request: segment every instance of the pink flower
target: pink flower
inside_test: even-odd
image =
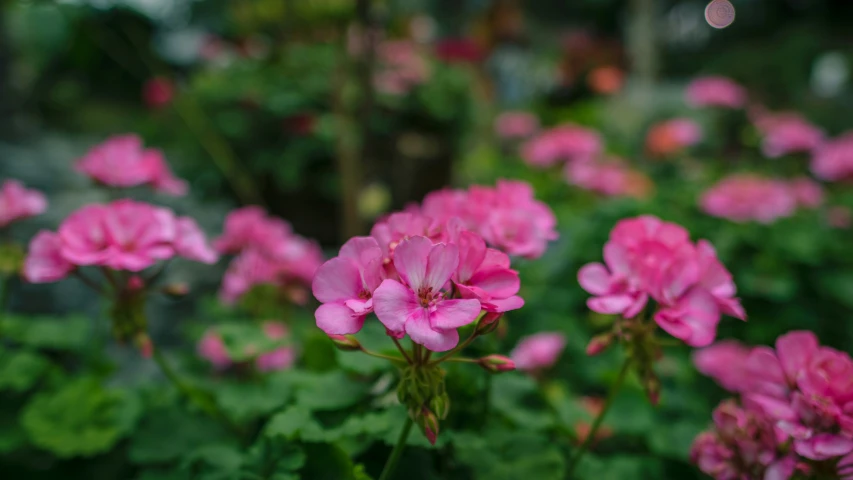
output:
[[[176,255],[201,263],[212,264],[216,263],[218,259],[218,255],[207,243],[206,237],[197,224],[192,218],[186,217],[178,217],[175,224],[176,232],[173,244]]]
[[[219,296],[223,303],[232,304],[238,300],[255,286],[261,284],[270,284],[275,283],[277,276],[276,268],[260,251],[252,249],[241,254],[234,259],[229,266],[223,278]]]
[[[553,128],[543,131],[533,138],[527,141],[521,148],[521,156],[527,164],[535,167],[546,168],[562,162],[593,158],[601,154],[603,147],[601,139],[597,132],[583,127],[569,124]]]
[[[587,84],[593,92],[603,95],[611,95],[616,93],[622,89],[625,81],[625,74],[620,68],[613,66],[602,66],[594,69],[587,75]]]
[[[583,160],[565,164],[565,177],[568,183],[598,193],[608,196],[629,196],[641,198],[647,195],[652,186],[650,179],[641,173],[630,170],[625,164],[617,160],[609,161]]]
[[[829,141],[819,147],[815,151],[811,161],[811,170],[815,176],[823,180],[830,181],[839,181],[853,179],[853,132],[849,132],[839,137]]]
[[[738,392],[750,385],[752,378],[749,372],[740,366],[745,364],[750,353],[750,348],[736,341],[722,341],[698,350],[693,353],[693,363],[701,373],[712,378],[724,388],[730,391]]]
[[[521,308],[524,304],[523,299],[517,295],[520,288],[520,283],[518,272],[510,269],[510,258],[505,254],[497,250],[487,248],[484,240],[478,234],[468,231],[464,231],[452,235],[452,242],[458,246],[459,254],[459,265],[452,277],[455,287],[463,298],[476,299],[481,303],[482,309],[488,312],[504,312]]]
[[[274,251],[281,240],[291,234],[291,227],[282,220],[268,216],[262,208],[254,206],[249,206],[234,210],[226,216],[223,235],[214,240],[214,248],[221,253],[237,253],[249,248],[256,248],[266,251]]]
[[[661,122],[654,125],[650,128],[646,138],[646,147],[650,154],[656,156],[669,156],[680,152],[689,147],[696,145],[701,141],[703,136],[701,127],[695,122],[689,119],[683,118],[678,118]]]
[[[519,111],[508,111],[499,115],[495,121],[494,129],[498,137],[508,140],[526,138],[534,134],[539,129],[539,121],[537,117],[529,112]]]
[[[703,107],[707,106],[734,109],[742,108],[746,104],[747,97],[745,89],[735,82],[728,78],[720,76],[707,76],[694,79],[688,86],[686,90],[686,97],[687,103],[694,107]]]
[[[150,185],[156,190],[173,195],[184,195],[187,190],[186,183],[173,175],[166,164],[161,151],[150,149],[143,149],[141,138],[135,135],[123,135],[113,137],[94,147],[82,158],[77,162],[75,168],[95,181],[108,186],[123,188],[145,185]]]
[[[554,365],[565,347],[566,341],[563,334],[555,332],[543,332],[526,337],[520,340],[516,347],[512,351],[510,357],[514,362],[517,369],[527,371],[534,371],[548,368]]]
[[[830,226],[841,229],[848,229],[853,223],[853,214],[848,207],[840,206],[832,206],[827,211],[827,221]]]
[[[806,177],[802,176],[794,179],[789,182],[789,187],[799,206],[807,208],[815,208],[820,206],[824,200],[824,192],[822,186],[818,183]]]
[[[457,329],[474,321],[480,312],[480,302],[473,299],[446,299],[444,289],[459,264],[458,246],[451,244],[433,244],[428,238],[418,236],[402,241],[395,251],[394,264],[401,281],[385,279],[374,293],[374,308],[379,319],[391,334],[400,337],[407,333],[414,342],[423,345],[433,351],[447,351],[456,346],[459,339]]]
[[[101,227],[106,244],[102,252],[104,257],[98,264],[117,270],[140,271],[153,265],[156,261],[170,258],[175,255],[174,241],[176,237],[176,220],[172,212],[146,204],[128,200],[120,200],[110,204],[103,214]],[[65,239],[69,238],[71,229],[60,228],[60,235]],[[78,227],[75,233],[81,233]]]
[[[220,336],[214,330],[208,330],[200,340],[197,347],[198,355],[207,360],[217,369],[224,369],[231,365],[232,362],[223,342]]]
[[[594,295],[587,303],[591,310],[606,314],[620,314],[625,318],[633,318],[642,311],[651,296],[659,305],[653,317],[661,328],[689,345],[697,347],[710,345],[716,334],[716,327],[722,313],[745,320],[745,313],[735,297],[735,287],[730,274],[717,260],[715,251],[708,242],[700,241],[695,245],[691,243],[687,231],[675,224],[664,222],[652,215],[619,221],[604,248],[605,265],[594,263],[585,266],[578,272],[578,281],[585,290]]]
[[[282,347],[269,352],[259,355],[256,361],[256,366],[259,371],[266,372],[284,370],[291,368],[295,361],[295,356],[292,348]]]
[[[766,224],[771,223],[778,219],[790,216],[795,213],[798,201],[797,192],[802,196],[804,192],[810,201],[814,201],[814,191],[803,192],[803,185],[798,185],[799,191],[792,188],[787,184],[778,180],[764,178],[749,174],[734,174],[722,180],[703,194],[700,200],[701,208],[708,214],[738,222],[756,221]],[[811,185],[806,188],[811,190]]]
[[[383,253],[375,239],[371,237],[354,237],[342,246],[338,256],[326,262],[318,268],[313,280],[312,287],[314,295],[322,304],[315,312],[317,326],[329,335],[353,334],[361,330],[366,316],[374,310],[374,293],[382,281]]]
[[[143,97],[144,101],[149,108],[156,109],[162,108],[170,104],[175,94],[175,89],[173,81],[166,77],[154,77],[145,82],[143,89]]]
[[[795,153],[802,152],[806,153],[813,152],[824,143],[824,133],[817,127],[798,114],[779,114],[759,113],[758,117],[754,120],[756,127],[763,136],[762,145],[762,153],[769,158],[776,158]]]
[[[31,189],[27,189],[19,182],[15,180],[5,180],[0,187],[0,228],[7,226],[14,221],[38,215],[44,212],[47,207],[47,201],[45,197],[41,192]]]
[[[29,253],[25,260],[23,274],[27,281],[34,283],[45,283],[54,282],[62,279],[74,269],[74,265],[65,259],[60,252],[62,243],[57,233],[46,231],[40,231],[32,240],[29,247]]]
[[[384,41],[377,46],[377,53],[378,67],[374,77],[374,84],[380,92],[391,95],[402,95],[407,93],[415,87],[428,81],[431,75],[431,67],[426,58],[417,50],[417,46],[413,43],[408,41]]]
[[[437,58],[449,63],[477,63],[484,59],[486,54],[483,48],[472,39],[466,38],[446,38],[438,41],[435,46],[435,54]]]

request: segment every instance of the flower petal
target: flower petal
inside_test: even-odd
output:
[[[354,334],[362,329],[365,319],[365,315],[359,315],[354,312],[347,306],[340,303],[327,303],[320,306],[315,312],[316,325],[327,334],[334,335]]]
[[[459,252],[458,247],[454,244],[445,244],[441,243],[433,246],[429,254],[425,279],[424,286],[431,287],[434,292],[439,291],[448,281],[457,268],[459,263]]]
[[[414,342],[423,345],[430,350],[436,352],[440,352],[449,350],[453,348],[458,344],[459,336],[456,329],[445,330],[441,331],[433,329],[427,316],[425,309],[420,309],[417,313],[411,316],[407,321],[405,327],[406,332]]]
[[[419,290],[424,284],[424,280],[426,276],[428,259],[432,248],[432,243],[428,238],[420,236],[416,236],[401,242],[394,251],[394,266],[401,279],[415,291]]]
[[[581,287],[592,295],[606,295],[610,290],[610,280],[611,276],[606,267],[600,263],[591,263],[582,267],[578,273],[578,281]]]
[[[591,298],[587,300],[587,306],[592,310],[598,313],[607,314],[618,314],[623,312],[627,309],[634,303],[634,298],[630,295],[625,294],[621,295],[608,295]]]
[[[491,298],[506,298],[515,295],[520,290],[520,282],[518,272],[508,269],[500,267],[494,267],[486,270],[481,270],[475,273],[471,278],[469,284],[479,288],[486,292]]]
[[[378,318],[388,330],[399,333],[405,331],[405,326],[410,316],[417,314],[424,309],[419,304],[414,292],[407,287],[394,280],[386,279],[382,283],[375,291],[373,297],[374,310]]]
[[[336,257],[322,264],[317,270],[312,283],[312,290],[315,297],[322,303],[343,301],[358,297],[362,284],[358,268],[352,260],[346,258]]]
[[[442,300],[429,315],[430,325],[436,329],[455,329],[469,324],[475,320],[480,313],[481,307],[479,300],[469,299]]]

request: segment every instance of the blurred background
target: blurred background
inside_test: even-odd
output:
[[[239,206],[258,205],[291,223],[295,232],[318,242],[330,257],[349,236],[367,234],[375,220],[442,188],[494,183],[499,177],[526,180],[557,215],[560,238],[540,260],[518,262],[526,308],[514,313],[498,350],[505,354],[521,335],[543,330],[563,331],[570,339],[565,356],[554,372],[557,400],[602,395],[619,359],[615,354],[587,360],[583,348],[604,320],[588,312],[575,278],[581,264],[598,260],[609,230],[620,218],[647,213],[686,225],[694,237],[710,239],[733,274],[751,320],[747,323],[724,319],[719,336],[766,344],[790,329],[814,329],[824,343],[848,350],[853,340],[853,254],[850,225],[853,198],[848,182],[825,183],[823,205],[773,222],[736,222],[708,215],[697,205],[700,193],[735,171],[775,175],[810,174],[805,155],[770,161],[760,152],[761,132],[754,124],[753,111],[797,111],[831,139],[853,128],[853,3],[845,0],[731,0],[734,18],[707,18],[705,0],[5,0],[0,3],[0,178],[15,178],[48,194],[52,209],[11,232],[22,244],[41,228],[52,228],[82,204],[107,199],[71,168],[88,149],[112,135],[136,132],[148,146],[162,149],[175,174],[190,183],[190,197],[155,199],[195,218],[210,235],[221,231],[225,213]],[[724,392],[692,370],[687,349],[676,350],[660,362],[664,398],[660,410],[649,407],[637,385],[614,408],[609,421],[617,432],[584,466],[583,478],[701,478],[688,461],[689,445]],[[509,110],[534,114],[542,130],[571,122],[600,132],[606,151],[642,176],[630,194],[606,195],[565,181],[562,172],[531,168],[519,151],[527,133],[507,135],[495,121]],[[191,283],[193,293],[182,301],[155,303],[152,335],[178,346],[189,334],[173,327],[180,319],[202,317],[201,324],[218,315],[214,293],[222,277],[199,265],[177,265],[170,277]],[[21,316],[100,311],[81,285],[68,282],[48,287],[14,281],[9,308]],[[697,76],[726,75],[747,88],[750,104],[741,111],[695,110],[684,101],[685,86]],[[663,160],[650,149],[648,131],[659,122],[684,116],[702,127],[704,140]],[[513,422],[538,432],[552,427],[522,413],[533,386],[507,383],[507,400],[495,407]],[[475,448],[459,453],[467,473],[439,478],[487,478],[495,468],[464,459],[481,455]],[[145,375],[134,354],[111,352],[127,379]],[[553,478],[544,472],[517,475],[491,478]],[[583,409],[567,409],[557,416],[567,422]],[[296,314],[310,326],[312,308]],[[464,399],[465,381],[450,382]],[[26,472],[26,459],[6,460]],[[18,449],[9,439],[0,453]]]

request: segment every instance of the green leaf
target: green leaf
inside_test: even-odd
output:
[[[291,393],[290,384],[282,381],[272,381],[259,384],[253,383],[227,383],[218,385],[214,392],[218,403],[228,415],[240,422],[267,415],[279,409],[289,401]]]
[[[494,377],[491,392],[491,402],[495,409],[505,416],[515,424],[531,430],[539,430],[548,428],[554,425],[554,419],[552,415],[545,413],[542,400],[537,397],[538,389],[534,380],[527,376],[518,374],[506,374]],[[537,409],[531,407],[537,404],[541,406]]]
[[[301,439],[308,441],[325,441],[326,435],[320,423],[315,420],[309,410],[303,406],[293,406],[284,411],[273,416],[267,424],[264,430],[264,434],[269,437],[273,437],[280,436],[290,440]]]
[[[190,477],[195,480],[231,480],[239,477],[238,473],[243,463],[243,457],[238,448],[222,445],[212,445],[198,448],[185,458],[181,465],[181,469],[189,473]]]
[[[168,407],[151,410],[131,438],[128,454],[130,461],[134,463],[162,463],[172,461],[184,456],[196,449],[201,445],[219,443],[227,443],[228,436],[226,431],[218,424],[205,417],[192,414],[176,407]]]
[[[564,458],[561,452],[547,437],[530,432],[514,430],[493,430],[478,434],[466,432],[454,433],[451,440],[460,461],[471,468],[474,474],[473,479],[496,480],[536,479],[541,480],[562,480],[565,467]]]
[[[89,344],[90,339],[91,323],[89,319],[81,317],[53,318],[47,317],[26,317],[7,316],[0,319],[0,329],[6,337],[22,344],[35,348],[59,350],[81,350]]]
[[[296,397],[296,404],[307,409],[318,411],[342,409],[358,403],[367,393],[368,388],[366,384],[354,380],[344,373],[339,371],[334,371],[326,373],[311,373],[299,372],[298,376],[294,377],[297,384]]]
[[[128,434],[136,423],[140,413],[140,404],[137,397],[126,391],[103,389],[99,380],[92,378],[83,378],[67,385],[55,392],[45,392],[38,395],[26,406],[22,414],[22,424],[32,443],[62,458],[78,456],[89,456],[107,451]]]
[[[665,478],[661,462],[653,458],[634,456],[596,457],[587,453],[578,465],[575,478],[580,479],[611,480],[640,479],[654,479]]]
[[[48,370],[51,366],[50,362],[44,357],[36,353],[28,351],[20,351],[16,352],[2,351],[0,354],[0,391],[5,390],[10,390],[16,392],[23,392],[29,390]]]
[[[664,428],[653,428],[649,430],[648,438],[650,450],[655,453],[661,456],[674,458],[686,461],[689,457],[689,452],[695,438],[707,425],[697,422],[682,421],[684,422],[670,423]]]
[[[300,473],[303,478],[313,480],[356,480],[355,468],[349,456],[339,447],[333,444],[328,444],[308,443],[303,446],[307,456],[307,461]]]

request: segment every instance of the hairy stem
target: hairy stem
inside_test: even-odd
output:
[[[403,357],[409,364],[413,363],[411,358],[408,354],[403,346],[402,346],[397,338],[391,337],[395,345],[400,352]]]
[[[405,446],[406,441],[413,425],[413,421],[408,415],[399,436],[399,437],[384,467],[378,480],[388,480],[390,476],[397,464]]]
[[[608,397],[601,411],[593,422],[591,428],[583,442],[571,460],[567,468],[566,478],[572,478],[572,475],[580,460],[589,448],[602,424],[607,413],[625,380],[631,364],[630,358],[626,357],[620,370],[617,379],[611,387]]]

